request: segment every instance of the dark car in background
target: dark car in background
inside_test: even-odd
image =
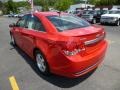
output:
[[[15,14],[8,14],[8,17],[14,17]]]
[[[107,14],[107,10],[87,10],[85,11],[84,11],[81,17],[90,22],[91,23],[95,24],[96,23],[100,22],[101,15],[105,14],[106,12]]]
[[[83,13],[83,11],[81,10],[77,10],[73,12],[73,14],[79,17],[81,17]]]

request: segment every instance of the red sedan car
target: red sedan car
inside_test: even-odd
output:
[[[16,24],[11,24],[10,26],[11,30],[10,31],[11,39],[13,44],[18,46],[34,60],[35,60],[40,72],[46,75],[50,73],[52,73],[63,76],[73,78],[78,77],[91,71],[98,67],[98,65],[102,62],[105,55],[106,50],[107,46],[107,42],[105,39],[105,33],[104,28],[100,27],[102,26],[97,26],[89,24],[89,23],[82,19],[77,17],[78,16],[73,16],[65,13],[49,12],[35,12],[37,13],[33,13],[33,15],[29,14],[25,15],[20,19],[18,21]]]

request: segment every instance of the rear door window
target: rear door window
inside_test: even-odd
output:
[[[34,29],[34,16],[30,15],[28,15],[28,17],[25,27],[29,29],[27,30]]]
[[[44,26],[40,20],[35,16],[31,15],[29,15],[26,23],[26,28],[28,28],[30,30],[31,29],[39,31],[41,31],[45,32],[45,30]]]
[[[41,21],[36,17],[34,17],[34,29],[40,31],[45,32],[45,28]]]
[[[25,24],[27,19],[27,15],[24,16],[20,19],[19,20],[17,23],[17,26],[20,27],[25,27]]]

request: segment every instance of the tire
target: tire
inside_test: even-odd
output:
[[[99,23],[102,25],[104,25],[104,23],[102,22]]]
[[[50,75],[49,67],[47,62],[43,54],[38,50],[35,52],[35,56],[36,64],[40,72],[45,75]]]
[[[117,26],[120,26],[120,21],[119,19],[116,23]]]
[[[16,46],[16,42],[12,34],[11,35],[11,41],[12,45]]]
[[[96,24],[97,23],[95,17],[92,21],[93,24]]]

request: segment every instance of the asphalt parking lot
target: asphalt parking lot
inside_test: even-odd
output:
[[[75,79],[69,79],[62,77],[54,75],[52,75],[48,77],[44,76],[39,73],[37,68],[35,67],[35,63],[22,51],[18,48],[17,47],[13,47],[10,43],[9,28],[9,24],[16,21],[16,19],[11,18],[0,17],[0,90],[12,90],[11,82],[10,81],[10,77],[15,77],[16,81],[17,84],[20,90],[120,90],[120,26],[108,26],[110,25],[104,26],[107,33],[107,37],[106,39],[108,40],[109,44],[108,50],[104,61],[99,67],[99,68],[92,72],[79,78]]]

